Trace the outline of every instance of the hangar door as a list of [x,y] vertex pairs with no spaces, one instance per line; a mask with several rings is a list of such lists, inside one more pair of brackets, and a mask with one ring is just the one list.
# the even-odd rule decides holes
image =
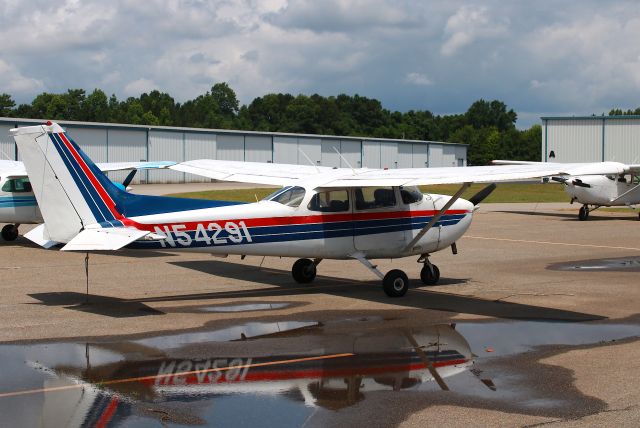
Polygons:
[[[362,145],[361,141],[347,140],[342,140],[340,143],[340,153],[353,168],[360,168],[362,165]],[[342,158],[340,161],[340,167],[349,167]]]
[[108,162],[107,154],[107,130],[103,129],[81,128],[69,127],[66,129],[68,134],[91,159],[95,162]]
[[[149,146],[148,161],[169,161],[180,162],[184,160],[184,137],[182,132],[149,131]],[[165,169],[160,170],[150,170],[147,172],[148,182],[153,183],[175,183],[184,181],[184,173]]]
[[240,135],[232,135],[218,134],[216,142],[217,146],[216,148],[217,154],[216,158],[221,160],[244,161],[245,150],[244,149],[244,136]]
[[[208,159],[216,159],[216,135],[207,133],[184,133],[185,155],[185,160]],[[210,182],[211,179],[193,174],[186,173],[185,180],[189,182]]]
[[273,162],[283,164],[298,164],[298,139],[295,137],[289,137],[273,136]]
[[425,168],[429,166],[428,159],[428,149],[429,145],[424,143],[413,143],[412,146],[413,150],[412,163],[412,168]]
[[305,165],[309,165],[309,160],[305,157],[308,157],[311,161],[317,165],[321,165],[322,158],[321,147],[321,140],[316,138],[300,137],[298,139],[298,164]]
[[380,142],[362,141],[362,147],[363,167],[372,168],[381,168],[380,149]]
[[245,136],[245,161],[252,162],[266,162],[271,163],[273,159],[272,137],[268,136]]
[[331,167],[341,167],[341,162],[340,157],[335,149],[340,150],[340,141],[331,139],[332,140],[327,140],[323,139],[321,143],[321,162],[322,166]]

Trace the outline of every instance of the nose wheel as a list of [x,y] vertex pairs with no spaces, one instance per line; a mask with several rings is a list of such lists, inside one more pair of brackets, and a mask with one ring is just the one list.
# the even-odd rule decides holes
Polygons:
[[13,241],[17,238],[19,233],[18,230],[18,225],[12,224],[6,224],[2,229],[0,233],[2,237],[5,241]]
[[420,273],[420,277],[422,281],[425,285],[436,285],[440,278],[440,272],[437,266],[430,263],[425,263]]
[[588,219],[589,215],[589,209],[588,205],[583,205],[579,210],[579,212],[578,217],[580,221],[584,221]]

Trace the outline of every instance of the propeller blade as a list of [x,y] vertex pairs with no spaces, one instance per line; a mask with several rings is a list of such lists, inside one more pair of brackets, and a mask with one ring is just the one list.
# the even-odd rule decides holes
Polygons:
[[491,184],[482,189],[470,198],[469,200],[474,206],[479,204],[481,202],[487,197],[494,191],[496,187],[496,183],[491,183]]
[[565,177],[554,177],[556,176],[550,178],[552,179],[550,180],[562,183],[566,185],[568,185],[567,181],[569,180]]
[[137,169],[133,169],[127,176],[123,182],[124,183],[122,183],[125,188],[129,185],[135,176],[137,172]]
[[591,188],[591,185],[587,183],[584,183],[582,180],[578,179],[574,179],[571,183],[575,186],[587,188]]

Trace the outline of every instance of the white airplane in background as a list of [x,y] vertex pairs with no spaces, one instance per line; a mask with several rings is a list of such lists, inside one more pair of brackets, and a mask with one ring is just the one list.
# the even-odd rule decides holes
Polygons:
[[[0,234],[5,241],[14,241],[18,236],[20,224],[41,224],[43,220],[34,195],[23,163],[18,161],[0,160],[0,223],[8,223],[2,229]],[[122,183],[112,182],[124,192],[134,177],[137,170],[148,169],[167,168],[176,162],[117,162],[113,163],[98,163],[97,167],[103,172],[132,170]]]
[[[578,202],[583,205],[579,210],[578,218],[583,221],[588,219],[590,213],[601,207],[624,206],[634,208],[635,205],[640,204],[640,164],[632,164],[628,165],[624,165],[623,171],[618,174],[592,175],[584,176],[579,175],[573,176],[554,176],[550,179],[565,184],[565,190],[571,198],[570,203]],[[498,160],[492,162],[497,165],[544,165],[548,163],[543,162],[509,161]],[[640,212],[638,218],[640,219]]]
[[[456,252],[455,243],[468,229],[477,204],[492,190],[491,185],[468,200],[459,198],[472,182],[510,181],[561,175],[622,174],[625,166],[620,163],[519,165],[466,167],[396,169],[392,170],[339,168],[209,160],[188,161],[169,168],[221,180],[286,186],[257,203],[241,203],[175,198],[129,194],[116,187],[65,133],[59,125],[49,122],[45,125],[11,129],[22,156],[45,222],[24,236],[46,248],[63,243],[66,251],[117,250],[121,248],[180,249],[220,254],[298,257],[292,268],[293,279],[301,283],[312,282],[316,275],[316,268],[322,259],[356,259],[383,280],[383,288],[387,295],[394,297],[405,295],[410,284],[404,271],[395,269],[383,274],[369,259],[419,256],[418,262],[423,264],[421,279],[425,284],[435,284],[439,278],[439,269],[428,260],[431,253],[450,247]],[[461,188],[452,196],[421,193],[416,186],[460,182]]]

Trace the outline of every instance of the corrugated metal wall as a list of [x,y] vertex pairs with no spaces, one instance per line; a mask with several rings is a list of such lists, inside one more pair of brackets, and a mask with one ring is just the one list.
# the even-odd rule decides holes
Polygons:
[[381,152],[380,143],[376,142],[368,141],[362,141],[362,149],[363,167],[370,168],[381,168]]
[[[585,162],[616,161],[626,163],[640,163],[640,117],[634,116],[595,116],[591,117],[564,118],[560,117],[543,117],[542,144],[542,160],[560,162]],[[555,157],[550,157],[552,150]]]
[[640,162],[640,119],[616,119],[606,121],[604,136],[604,146],[605,160],[636,164]]
[[429,160],[428,155],[429,145],[424,143],[412,143],[412,168],[424,168],[429,166]]
[[[108,129],[107,134],[108,162],[119,162],[147,160],[147,131],[120,129]],[[111,180],[122,182],[126,177],[129,172],[111,172],[108,174]],[[146,171],[137,173],[132,184],[138,184],[142,180],[146,181]],[[80,141],[76,142],[84,149],[84,144]]]
[[298,161],[298,138],[294,137],[273,136],[273,163],[294,164],[300,163]]
[[[216,134],[200,133],[192,133],[186,132],[184,135],[185,160],[204,159],[216,159]],[[188,173],[184,180],[191,182],[209,182],[210,179]]]
[[10,129],[14,128],[13,124],[0,124],[0,158],[7,160],[15,160],[15,143],[9,132]]
[[321,140],[320,138],[298,137],[298,164],[305,165],[309,165],[309,161],[307,157],[314,163],[317,165],[322,165],[322,153]]
[[[327,136],[326,138],[303,135],[283,135],[205,130],[201,131],[113,124],[67,123],[60,123],[69,134],[95,162],[137,161],[144,160],[153,161],[160,160],[177,161],[208,158],[229,160],[309,165],[308,157],[314,165],[342,167],[397,168],[449,166],[456,164],[442,156],[443,147],[447,146],[447,152],[463,153],[466,162],[466,146],[444,144],[435,142],[387,141]],[[157,183],[180,182],[208,182],[206,178],[166,170],[162,171],[143,171],[138,173],[132,183],[149,182]],[[16,125],[27,126],[42,122],[22,119],[0,118],[0,149],[12,160],[15,156],[15,144],[7,132]],[[127,172],[108,173],[112,180],[123,181]]]
[[[546,133],[547,141],[546,155],[548,161],[563,162],[597,162],[602,160],[602,119],[596,120],[556,120],[548,122]],[[553,150],[555,158],[548,157]]]
[[[184,134],[176,132],[157,131],[153,130],[149,132],[148,161],[160,161],[169,159],[173,161],[179,162],[184,160]],[[168,183],[181,182],[184,178],[183,173],[169,170],[149,170],[147,173],[147,181],[153,183]]]

